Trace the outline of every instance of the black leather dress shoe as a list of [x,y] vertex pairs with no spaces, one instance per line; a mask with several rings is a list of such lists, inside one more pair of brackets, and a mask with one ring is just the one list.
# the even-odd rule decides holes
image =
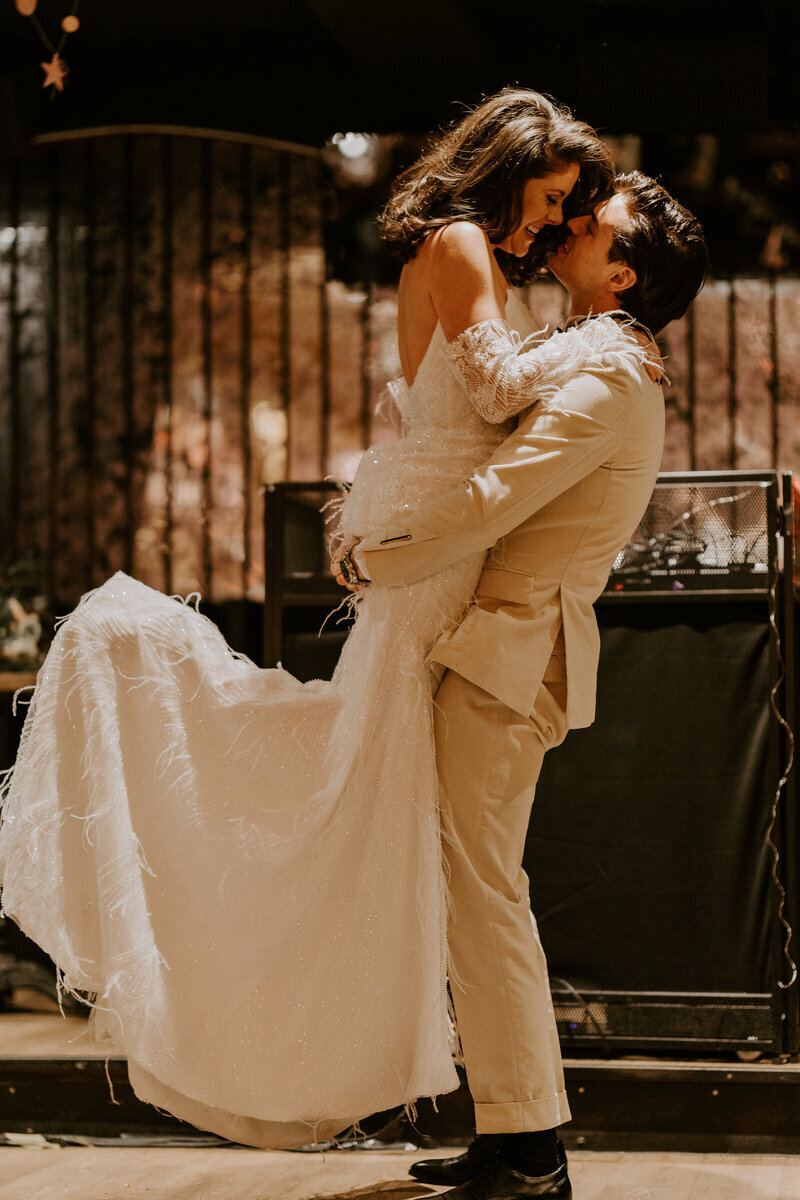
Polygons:
[[420,1181],[440,1186],[455,1186],[466,1182],[471,1179],[491,1160],[499,1154],[502,1142],[502,1135],[478,1135],[473,1140],[465,1152],[455,1157],[422,1160],[414,1163],[409,1169],[410,1175]]
[[514,1171],[499,1153],[484,1165],[472,1179],[440,1195],[451,1200],[526,1200],[530,1197],[549,1197],[553,1200],[571,1200],[572,1192],[566,1163],[561,1164],[555,1172],[544,1176],[526,1176]]

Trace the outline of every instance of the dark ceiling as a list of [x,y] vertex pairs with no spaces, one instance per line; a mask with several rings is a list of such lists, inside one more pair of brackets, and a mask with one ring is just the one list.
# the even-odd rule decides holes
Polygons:
[[[39,61],[46,56],[31,22],[16,13],[13,0],[3,0],[0,9],[0,95],[6,144],[51,130],[124,123],[165,123],[241,131],[318,145],[338,129],[422,132],[455,114],[454,101],[469,102],[511,81],[554,93],[592,124],[615,132],[733,132],[796,124],[800,116],[800,2],[791,0],[679,0],[508,0],[500,6],[484,0],[135,0],[80,0],[81,30],[69,38],[63,55],[72,71],[64,94],[44,92]],[[53,41],[72,0],[39,0],[37,14]]]

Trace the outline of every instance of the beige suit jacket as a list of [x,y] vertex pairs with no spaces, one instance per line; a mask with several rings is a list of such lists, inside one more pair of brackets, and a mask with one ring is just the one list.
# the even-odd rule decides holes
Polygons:
[[473,601],[459,626],[441,635],[429,657],[464,676],[524,716],[530,713],[562,625],[566,659],[568,726],[588,726],[594,719],[599,637],[593,604],[604,588],[615,558],[640,521],[652,494],[663,450],[664,408],[662,392],[642,368],[636,380],[621,370],[580,373],[553,397],[529,410],[489,461],[458,487],[360,544],[369,577],[378,585],[410,584],[474,552],[492,547]]

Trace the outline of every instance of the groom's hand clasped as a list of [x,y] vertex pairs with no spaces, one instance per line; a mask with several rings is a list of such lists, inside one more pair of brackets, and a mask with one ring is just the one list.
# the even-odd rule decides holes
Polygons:
[[358,545],[361,539],[357,537],[352,537],[344,542],[337,552],[337,558],[331,560],[331,572],[339,585],[354,593],[358,593],[370,582],[361,573],[351,554],[352,550]]

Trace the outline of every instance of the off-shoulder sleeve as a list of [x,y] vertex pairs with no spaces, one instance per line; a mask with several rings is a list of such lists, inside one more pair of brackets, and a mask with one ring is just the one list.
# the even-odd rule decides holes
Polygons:
[[474,408],[485,421],[495,424],[502,423],[541,400],[552,396],[583,370],[606,371],[620,369],[635,376],[645,364],[658,362],[657,349],[643,346],[622,324],[610,317],[597,317],[565,332],[559,331],[549,336],[547,328],[522,339],[501,320],[489,320],[473,325],[448,344],[445,352],[464,385]]

